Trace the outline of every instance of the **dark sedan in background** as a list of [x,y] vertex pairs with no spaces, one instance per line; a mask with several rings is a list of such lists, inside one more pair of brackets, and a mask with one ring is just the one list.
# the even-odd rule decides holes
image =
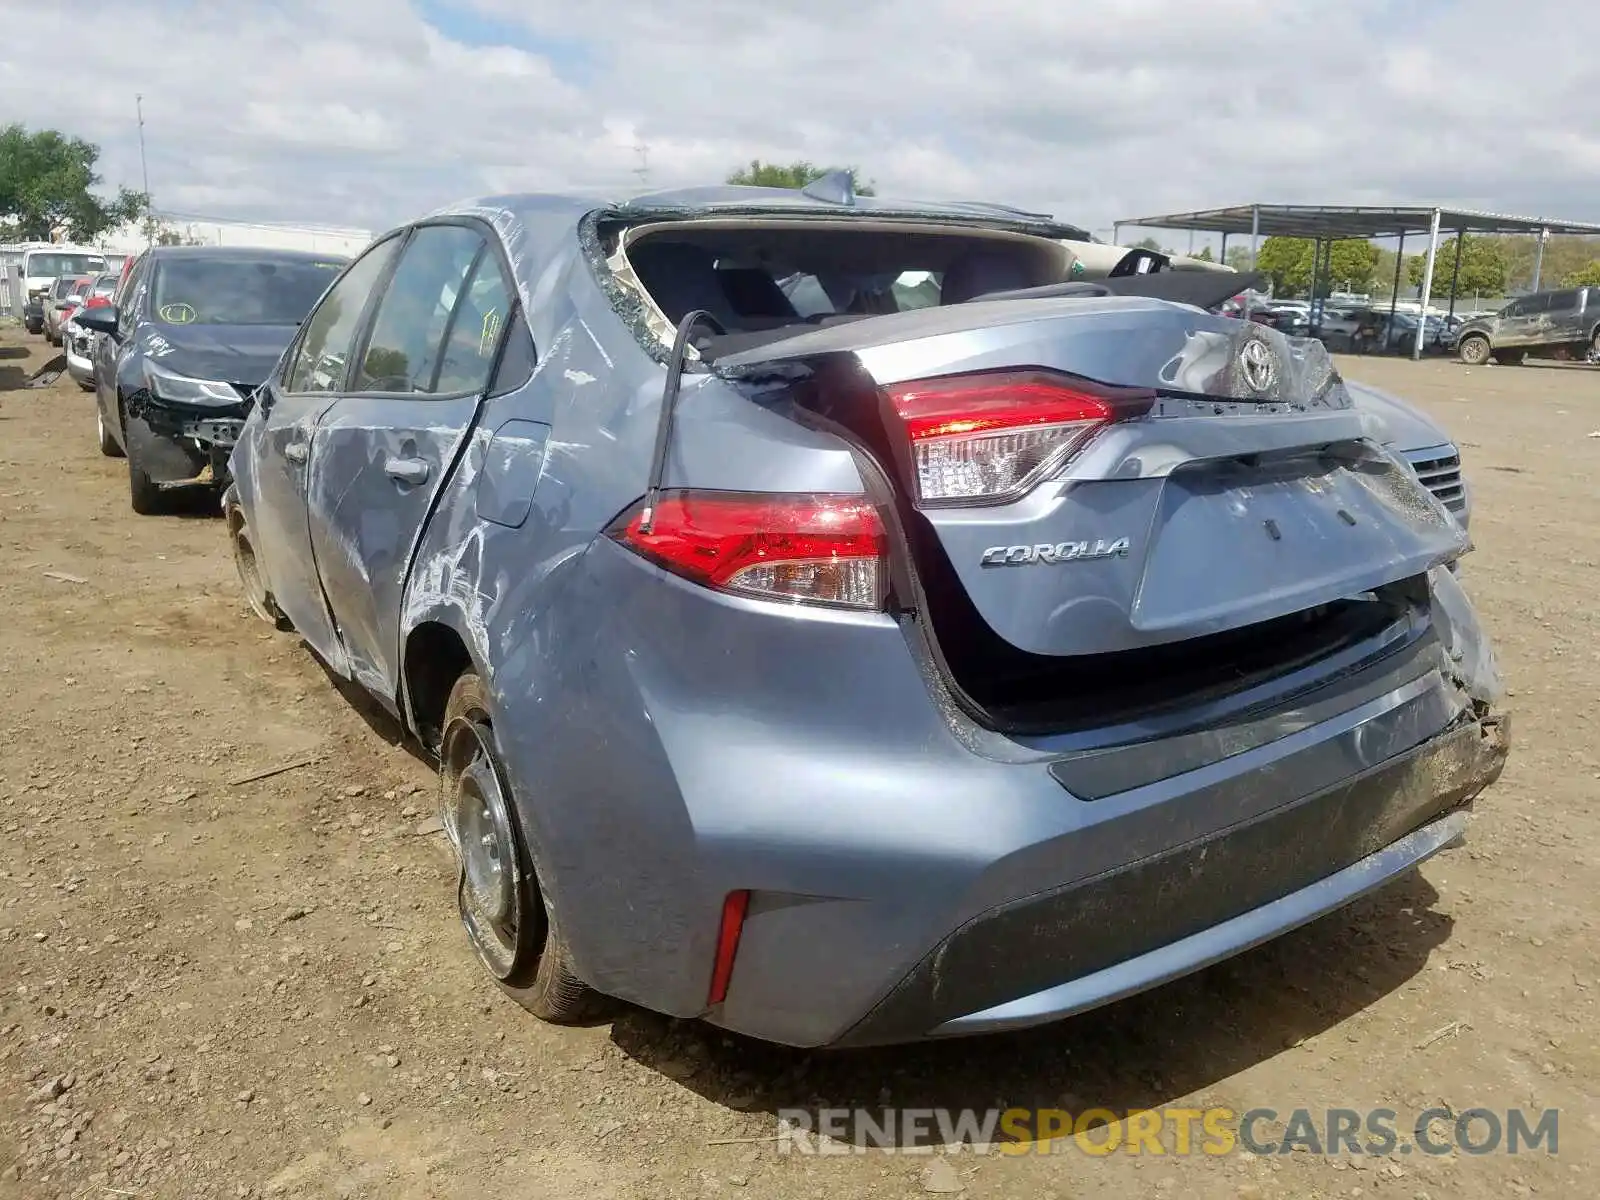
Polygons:
[[108,456],[127,456],[132,508],[139,513],[159,512],[172,489],[226,485],[228,459],[257,387],[267,377],[307,313],[349,260],[339,256],[282,250],[209,247],[155,247],[141,256],[121,288],[121,303],[83,311],[78,323],[100,336],[94,354],[100,448]]

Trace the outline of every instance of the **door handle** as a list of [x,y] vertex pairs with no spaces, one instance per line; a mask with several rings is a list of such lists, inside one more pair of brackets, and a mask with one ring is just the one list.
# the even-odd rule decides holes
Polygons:
[[393,456],[386,458],[384,465],[385,473],[394,480],[412,485],[420,484],[426,482],[430,474],[430,466],[426,460],[419,458],[398,458]]
[[308,448],[304,442],[295,442],[287,445],[284,451],[285,457],[294,463],[305,463],[308,458]]

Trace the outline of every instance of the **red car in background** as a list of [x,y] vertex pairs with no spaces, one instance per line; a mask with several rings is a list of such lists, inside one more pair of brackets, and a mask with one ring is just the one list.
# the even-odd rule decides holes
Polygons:
[[62,331],[67,373],[86,391],[94,390],[93,344],[94,334],[82,327],[75,319],[81,311],[112,305],[114,295],[121,284],[121,277],[113,273],[105,273],[93,278],[82,298],[82,305],[63,315]]
[[65,278],[59,281],[45,302],[43,334],[52,345],[63,345],[64,326],[82,303],[93,281],[94,276],[79,276],[69,280]]

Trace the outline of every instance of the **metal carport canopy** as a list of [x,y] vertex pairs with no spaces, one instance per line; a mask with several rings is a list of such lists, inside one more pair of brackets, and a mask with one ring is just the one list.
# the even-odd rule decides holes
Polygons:
[[[1402,250],[1406,234],[1427,233],[1428,243],[1423,283],[1419,295],[1424,298],[1424,311],[1431,295],[1441,228],[1454,232],[1488,234],[1539,234],[1540,261],[1547,234],[1600,234],[1600,224],[1538,217],[1522,217],[1460,208],[1249,204],[1208,210],[1127,219],[1117,222],[1113,240],[1119,240],[1123,225],[1222,234],[1224,251],[1229,234],[1242,234],[1252,237],[1252,266],[1260,236],[1286,236],[1313,239],[1320,245],[1342,239],[1400,238]],[[1426,319],[1419,319],[1412,358],[1420,359],[1425,335]],[[1397,255],[1395,299],[1398,295],[1400,259]],[[1459,270],[1462,243],[1458,241],[1455,266]],[[1455,278],[1451,284],[1451,309],[1454,310]],[[1535,264],[1535,288],[1538,282],[1538,268]],[[1313,285],[1318,277],[1314,267]]]
[[1431,232],[1436,218],[1445,230],[1487,234],[1546,233],[1555,234],[1600,234],[1600,224],[1539,217],[1526,217],[1447,207],[1387,207],[1260,204],[1237,206],[1120,220],[1116,225],[1230,234],[1336,239],[1379,238]]

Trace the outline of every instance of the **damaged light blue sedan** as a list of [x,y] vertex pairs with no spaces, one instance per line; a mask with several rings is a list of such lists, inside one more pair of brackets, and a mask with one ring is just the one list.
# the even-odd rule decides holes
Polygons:
[[295,630],[333,671],[369,689],[440,761],[442,821],[460,860],[458,905],[473,948],[494,979],[543,1019],[578,1020],[601,995],[793,1046],[882,1044],[1015,1028],[1059,1019],[1194,971],[1345,905],[1462,839],[1469,805],[1502,772],[1508,733],[1493,656],[1453,568],[1470,546],[1460,461],[1448,438],[1413,410],[1343,382],[1320,345],[1207,311],[1240,288],[1239,276],[1185,274],[1145,260],[1094,283],[1073,280],[1068,242],[1087,236],[1048,217],[997,206],[909,204],[858,196],[835,178],[802,192],[717,188],[614,201],[498,196],[436,213],[376,240],[327,291],[262,389],[233,454],[226,520],[246,595],[260,615]]

